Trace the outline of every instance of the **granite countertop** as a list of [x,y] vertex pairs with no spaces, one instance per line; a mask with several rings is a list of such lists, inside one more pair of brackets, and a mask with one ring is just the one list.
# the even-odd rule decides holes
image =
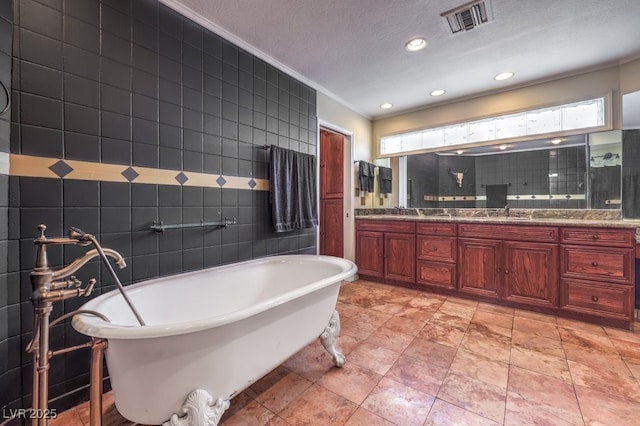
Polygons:
[[503,209],[372,209],[370,210],[356,211],[356,219],[402,220],[438,222],[479,223],[513,225],[539,225],[614,228],[631,228],[636,229],[636,242],[640,244],[640,219],[626,219],[622,218],[619,211],[613,210],[585,210],[537,209],[511,209],[507,218]]

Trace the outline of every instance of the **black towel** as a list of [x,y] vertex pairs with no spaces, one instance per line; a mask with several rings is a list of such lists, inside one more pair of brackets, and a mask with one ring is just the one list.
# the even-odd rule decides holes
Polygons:
[[316,173],[316,160],[315,156],[278,147],[272,145],[271,150],[270,173],[270,199],[272,207],[272,224],[275,232],[281,232],[317,226]]
[[362,161],[359,161],[359,176],[360,190],[367,192],[374,192],[374,185],[375,165],[373,164]]
[[[636,219],[640,218],[640,176],[636,175],[629,175],[627,176],[623,176],[622,187],[622,209],[623,217]],[[639,292],[635,291],[637,295]]]
[[378,170],[379,194],[388,194],[392,192],[392,169],[387,167],[378,166]]

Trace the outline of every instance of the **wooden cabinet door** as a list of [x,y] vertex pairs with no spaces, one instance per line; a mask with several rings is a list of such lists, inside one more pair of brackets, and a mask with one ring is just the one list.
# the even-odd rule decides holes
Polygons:
[[502,276],[501,241],[484,239],[459,239],[458,272],[458,289],[462,292],[470,294],[499,298],[501,294],[500,286]]
[[505,295],[506,300],[547,307],[558,307],[558,285],[559,277],[558,244],[505,241],[504,246],[504,256],[505,262],[503,267]]
[[363,276],[376,277],[382,278],[384,274],[383,243],[383,233],[372,231],[358,231],[356,234],[356,263],[358,267],[358,273]]
[[322,225],[320,227],[320,254],[343,257],[343,217],[342,219],[343,204],[342,199],[330,199],[326,200],[321,200],[321,212],[320,221]]
[[325,130],[321,130],[320,153],[320,199],[331,198],[343,198],[343,193],[344,140],[343,135],[331,132]]
[[384,238],[385,278],[400,281],[415,283],[415,275],[416,271],[415,260],[415,234],[385,233]]

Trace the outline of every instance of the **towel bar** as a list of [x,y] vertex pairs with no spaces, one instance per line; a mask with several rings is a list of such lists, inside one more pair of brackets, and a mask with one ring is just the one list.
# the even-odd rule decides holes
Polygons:
[[173,224],[165,225],[162,221],[158,222],[154,220],[150,228],[158,233],[162,233],[166,230],[173,229],[196,228],[197,227],[211,227],[215,226],[221,228],[225,228],[231,224],[237,224],[236,218],[231,219],[225,218],[221,221],[205,222],[182,224]]

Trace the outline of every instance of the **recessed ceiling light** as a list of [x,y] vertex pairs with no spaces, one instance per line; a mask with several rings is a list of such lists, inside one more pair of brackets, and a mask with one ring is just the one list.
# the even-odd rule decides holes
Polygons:
[[447,91],[440,89],[436,89],[438,90],[433,90],[430,94],[430,95],[435,97],[444,95],[446,92]]
[[410,52],[415,52],[421,50],[425,48],[427,44],[427,42],[425,38],[420,37],[411,40],[405,44],[405,49]]
[[498,81],[505,80],[509,79],[509,78],[513,77],[514,73],[512,72],[504,72],[495,76],[494,79]]
[[464,152],[464,150],[458,150],[455,152],[459,155],[463,154]]
[[502,146],[501,144],[498,148],[501,150],[506,150],[508,147],[508,145],[504,144]]
[[556,139],[552,139],[550,142],[555,145],[560,144],[562,141],[562,139],[558,138],[554,138]]
[[384,109],[388,109],[392,107],[394,105],[390,103],[384,103],[380,105],[380,108]]

